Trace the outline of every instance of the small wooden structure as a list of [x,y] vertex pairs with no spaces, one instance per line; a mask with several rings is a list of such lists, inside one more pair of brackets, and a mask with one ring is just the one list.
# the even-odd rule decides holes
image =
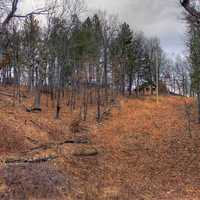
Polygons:
[[156,93],[156,85],[154,83],[144,82],[144,83],[138,86],[137,86],[135,90],[136,94],[141,95],[147,96],[151,95],[155,95]]
[[[152,95],[156,95],[156,84],[155,84],[152,82],[145,82],[135,88],[135,92],[137,95],[148,96]],[[159,93],[163,95],[168,94],[169,94],[169,92],[166,85],[163,81],[159,81]]]

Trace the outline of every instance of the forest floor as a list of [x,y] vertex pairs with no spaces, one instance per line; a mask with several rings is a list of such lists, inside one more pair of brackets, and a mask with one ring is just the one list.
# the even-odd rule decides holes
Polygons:
[[[54,120],[52,106],[47,107],[45,97],[43,99],[43,109],[41,113],[28,113],[25,108],[31,105],[32,98],[25,99],[23,105],[13,104],[13,99],[0,94],[0,199],[5,200],[101,200],[200,200],[200,128],[195,119],[195,111],[191,119],[191,131],[189,131],[188,120],[188,113],[191,105],[194,112],[193,99],[180,97],[160,97],[158,105],[153,97],[137,98],[121,98],[104,121],[97,124],[94,118],[94,114],[91,110],[88,121],[79,123],[74,121],[78,112],[71,112],[66,106],[61,109],[61,116],[59,120]],[[12,92],[11,88],[0,88],[1,92]]]

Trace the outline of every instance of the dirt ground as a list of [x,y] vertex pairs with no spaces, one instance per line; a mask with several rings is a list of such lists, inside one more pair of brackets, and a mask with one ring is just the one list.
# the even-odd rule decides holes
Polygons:
[[[134,98],[130,99],[122,98],[113,107],[109,116],[99,124],[96,124],[94,110],[90,110],[88,122],[78,122],[79,129],[73,132],[72,125],[78,112],[71,112],[63,102],[60,120],[55,120],[53,116],[54,111],[50,103],[46,106],[46,97],[43,97],[42,113],[28,113],[25,108],[31,105],[32,99],[26,98],[20,106],[16,101],[13,106],[13,98],[0,95],[0,199],[5,200],[121,200],[196,200],[200,199],[200,128],[195,119],[196,115],[192,99],[186,99],[182,97],[160,97],[158,105],[153,96],[139,99]],[[187,108],[191,106],[193,110],[191,121],[191,131],[189,131]],[[12,92],[11,88],[0,88],[1,91]]]

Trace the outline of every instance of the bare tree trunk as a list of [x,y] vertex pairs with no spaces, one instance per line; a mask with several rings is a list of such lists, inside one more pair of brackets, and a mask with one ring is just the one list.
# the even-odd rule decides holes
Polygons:
[[41,90],[40,92],[41,88],[41,81],[39,77],[39,70],[37,66],[35,70],[36,74],[36,78],[35,83],[36,81],[35,86],[35,96],[34,105],[34,109],[39,110],[41,110]]
[[132,90],[133,80],[132,74],[130,74],[129,77],[129,86],[128,90],[129,92],[129,96],[133,95],[132,94]]
[[63,69],[62,61],[61,63],[57,63],[56,68],[56,106],[55,119],[59,119],[60,109],[61,109],[60,105],[61,91],[61,84],[62,80],[61,82],[62,76],[61,77],[62,71],[62,67]]
[[35,91],[35,96],[34,105],[34,109],[39,110],[41,110],[41,94],[40,89],[36,88]]
[[98,85],[97,88],[97,121],[100,121],[101,115],[101,98],[100,89],[100,85]]
[[55,119],[59,119],[60,111],[60,94],[61,96],[60,92],[60,88],[58,88],[56,96],[56,101],[57,99],[56,104],[56,108]]
[[107,45],[104,49],[104,77],[105,91],[105,101],[107,105],[108,99],[108,68],[107,70],[108,66],[108,60],[107,49],[108,51]]
[[98,123],[100,121],[101,115],[101,101],[100,86],[100,67],[98,63],[97,69],[95,70],[97,70],[96,74],[97,78],[97,116],[96,116]]
[[87,85],[84,85],[84,89],[83,100],[83,119],[85,122],[87,118],[88,104],[88,100],[87,89]]
[[200,125],[200,91],[197,92],[197,96],[198,110],[198,122]]

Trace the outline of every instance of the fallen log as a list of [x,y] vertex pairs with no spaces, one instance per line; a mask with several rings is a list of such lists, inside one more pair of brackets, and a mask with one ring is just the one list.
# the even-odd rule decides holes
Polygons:
[[26,108],[26,112],[35,112],[33,113],[41,112],[43,110],[40,108]]
[[28,152],[36,151],[41,150],[45,150],[50,149],[58,145],[55,143],[47,143],[49,144],[44,144],[30,149]]
[[22,152],[25,153],[29,153],[35,151],[41,151],[51,149],[57,147],[62,146],[66,144],[88,144],[90,143],[89,140],[83,140],[79,139],[75,140],[69,140],[71,139],[67,140],[66,140],[62,142],[56,143],[51,143],[43,144],[39,146],[32,148],[28,151],[26,152]]
[[58,156],[47,156],[49,157],[45,157],[33,159],[22,159],[24,158],[20,159],[9,159],[5,161],[5,164],[9,165],[18,164],[24,164],[31,163],[29,164],[35,163],[39,163],[44,162],[51,161],[58,158]]
[[58,145],[71,144],[89,144],[90,143],[88,139],[76,139],[74,140],[65,140],[65,141],[58,144]]
[[1,92],[0,90],[0,95],[11,97],[15,97],[13,96],[15,95],[11,94],[5,92]]
[[78,149],[76,149],[73,153],[73,155],[77,157],[85,157],[96,156],[98,153],[97,149],[93,147],[82,147]]
[[38,144],[40,142],[36,140],[29,137],[26,137],[27,140],[33,144]]

